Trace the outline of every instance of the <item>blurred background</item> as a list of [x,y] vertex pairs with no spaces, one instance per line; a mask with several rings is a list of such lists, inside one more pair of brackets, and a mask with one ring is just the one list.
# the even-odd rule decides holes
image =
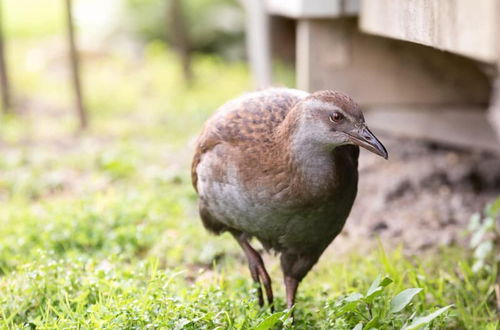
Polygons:
[[[494,325],[496,308],[500,308],[500,291],[497,276],[500,199],[500,164],[499,39],[500,5],[497,0],[458,1],[252,0],[0,0],[0,80],[2,89],[0,127],[0,291],[0,320],[9,327],[18,324],[80,324],[82,312],[61,302],[69,296],[72,304],[95,305],[93,288],[110,294],[127,279],[139,288],[149,283],[151,257],[160,269],[183,272],[177,295],[186,302],[207,299],[209,327],[226,324],[215,317],[221,305],[211,295],[213,287],[237,289],[238,300],[249,287],[244,261],[230,237],[215,238],[205,232],[197,216],[195,193],[190,184],[189,169],[194,140],[206,119],[225,101],[256,88],[283,86],[312,91],[331,88],[351,95],[362,107],[368,124],[389,149],[389,162],[361,152],[359,195],[345,230],[324,257],[328,261],[316,277],[322,280],[305,288],[312,293],[303,303],[311,307],[328,303],[314,300],[315,292],[336,289],[340,295],[379,273],[386,257],[368,253],[381,244],[393,253],[393,278],[409,267],[405,258],[423,257],[433,268],[448,257],[450,294],[427,289],[432,302],[459,306],[450,326]],[[254,324],[266,314],[256,315],[251,307],[229,312],[235,323]],[[473,280],[481,284],[476,297],[460,287],[460,281],[477,271],[486,272]],[[187,305],[175,322],[194,317],[195,305]],[[227,272],[237,267],[241,274],[217,277],[216,264]],[[353,264],[335,264],[340,255],[354,258]],[[209,291],[192,291],[192,285],[213,285]],[[471,261],[459,271],[454,268],[459,260]],[[347,277],[346,272],[361,265],[363,270]],[[425,276],[415,271],[413,279],[400,278],[415,285],[417,276]],[[104,317],[105,311],[91,310],[95,318]],[[319,318],[308,326],[326,327]],[[340,276],[339,284],[321,284]],[[279,266],[274,262],[270,272],[277,275]],[[470,234],[476,232],[476,243],[470,243]],[[334,314],[321,319],[337,322]],[[66,287],[66,296],[60,296],[60,286]]]

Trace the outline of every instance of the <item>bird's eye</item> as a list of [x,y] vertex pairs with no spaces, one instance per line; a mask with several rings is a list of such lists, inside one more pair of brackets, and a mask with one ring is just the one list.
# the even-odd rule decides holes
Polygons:
[[332,112],[334,113],[330,114],[329,119],[331,122],[339,122],[344,118],[342,114],[338,112]]

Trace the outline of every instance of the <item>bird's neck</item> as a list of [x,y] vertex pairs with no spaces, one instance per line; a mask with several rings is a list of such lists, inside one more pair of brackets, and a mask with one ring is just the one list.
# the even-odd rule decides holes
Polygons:
[[279,150],[282,150],[282,156],[290,169],[292,170],[292,180],[298,180],[302,182],[313,190],[323,189],[325,185],[332,182],[335,165],[334,159],[335,149],[333,146],[327,147],[310,138],[306,131],[308,129],[301,120],[301,114],[299,110],[294,108],[290,112],[277,130],[276,141]]

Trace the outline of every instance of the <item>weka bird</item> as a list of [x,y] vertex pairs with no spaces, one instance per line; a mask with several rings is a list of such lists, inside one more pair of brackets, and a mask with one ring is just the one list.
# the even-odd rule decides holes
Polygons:
[[325,249],[340,232],[349,214],[357,192],[359,145],[387,159],[388,155],[385,148],[366,126],[363,115],[358,106],[350,97],[335,91],[321,91],[310,94],[302,91],[282,88],[249,93],[223,105],[207,123],[198,139],[192,166],[192,182],[199,196],[199,212],[205,228],[214,233],[230,232],[242,248],[248,260],[251,275],[254,281],[259,283],[259,304],[263,306],[263,298],[260,282],[264,285],[269,305],[273,302],[271,281],[260,255],[249,243],[250,238],[256,237],[267,250],[272,249],[282,254],[280,258],[286,289],[287,305],[290,309],[294,305],[297,286],[317,261]]

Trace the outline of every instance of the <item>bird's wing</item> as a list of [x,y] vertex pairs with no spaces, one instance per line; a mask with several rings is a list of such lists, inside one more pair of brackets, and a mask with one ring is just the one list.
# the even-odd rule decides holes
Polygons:
[[309,94],[305,92],[297,90],[281,88],[274,88],[246,94],[223,105],[217,112],[205,125],[202,132],[197,141],[196,148],[191,170],[193,187],[197,190],[197,183],[198,179],[196,171],[197,167],[201,160],[203,154],[211,150],[217,145],[222,143],[237,147],[246,144],[256,145],[270,143],[272,135],[277,126],[283,121],[289,111],[296,103]]

